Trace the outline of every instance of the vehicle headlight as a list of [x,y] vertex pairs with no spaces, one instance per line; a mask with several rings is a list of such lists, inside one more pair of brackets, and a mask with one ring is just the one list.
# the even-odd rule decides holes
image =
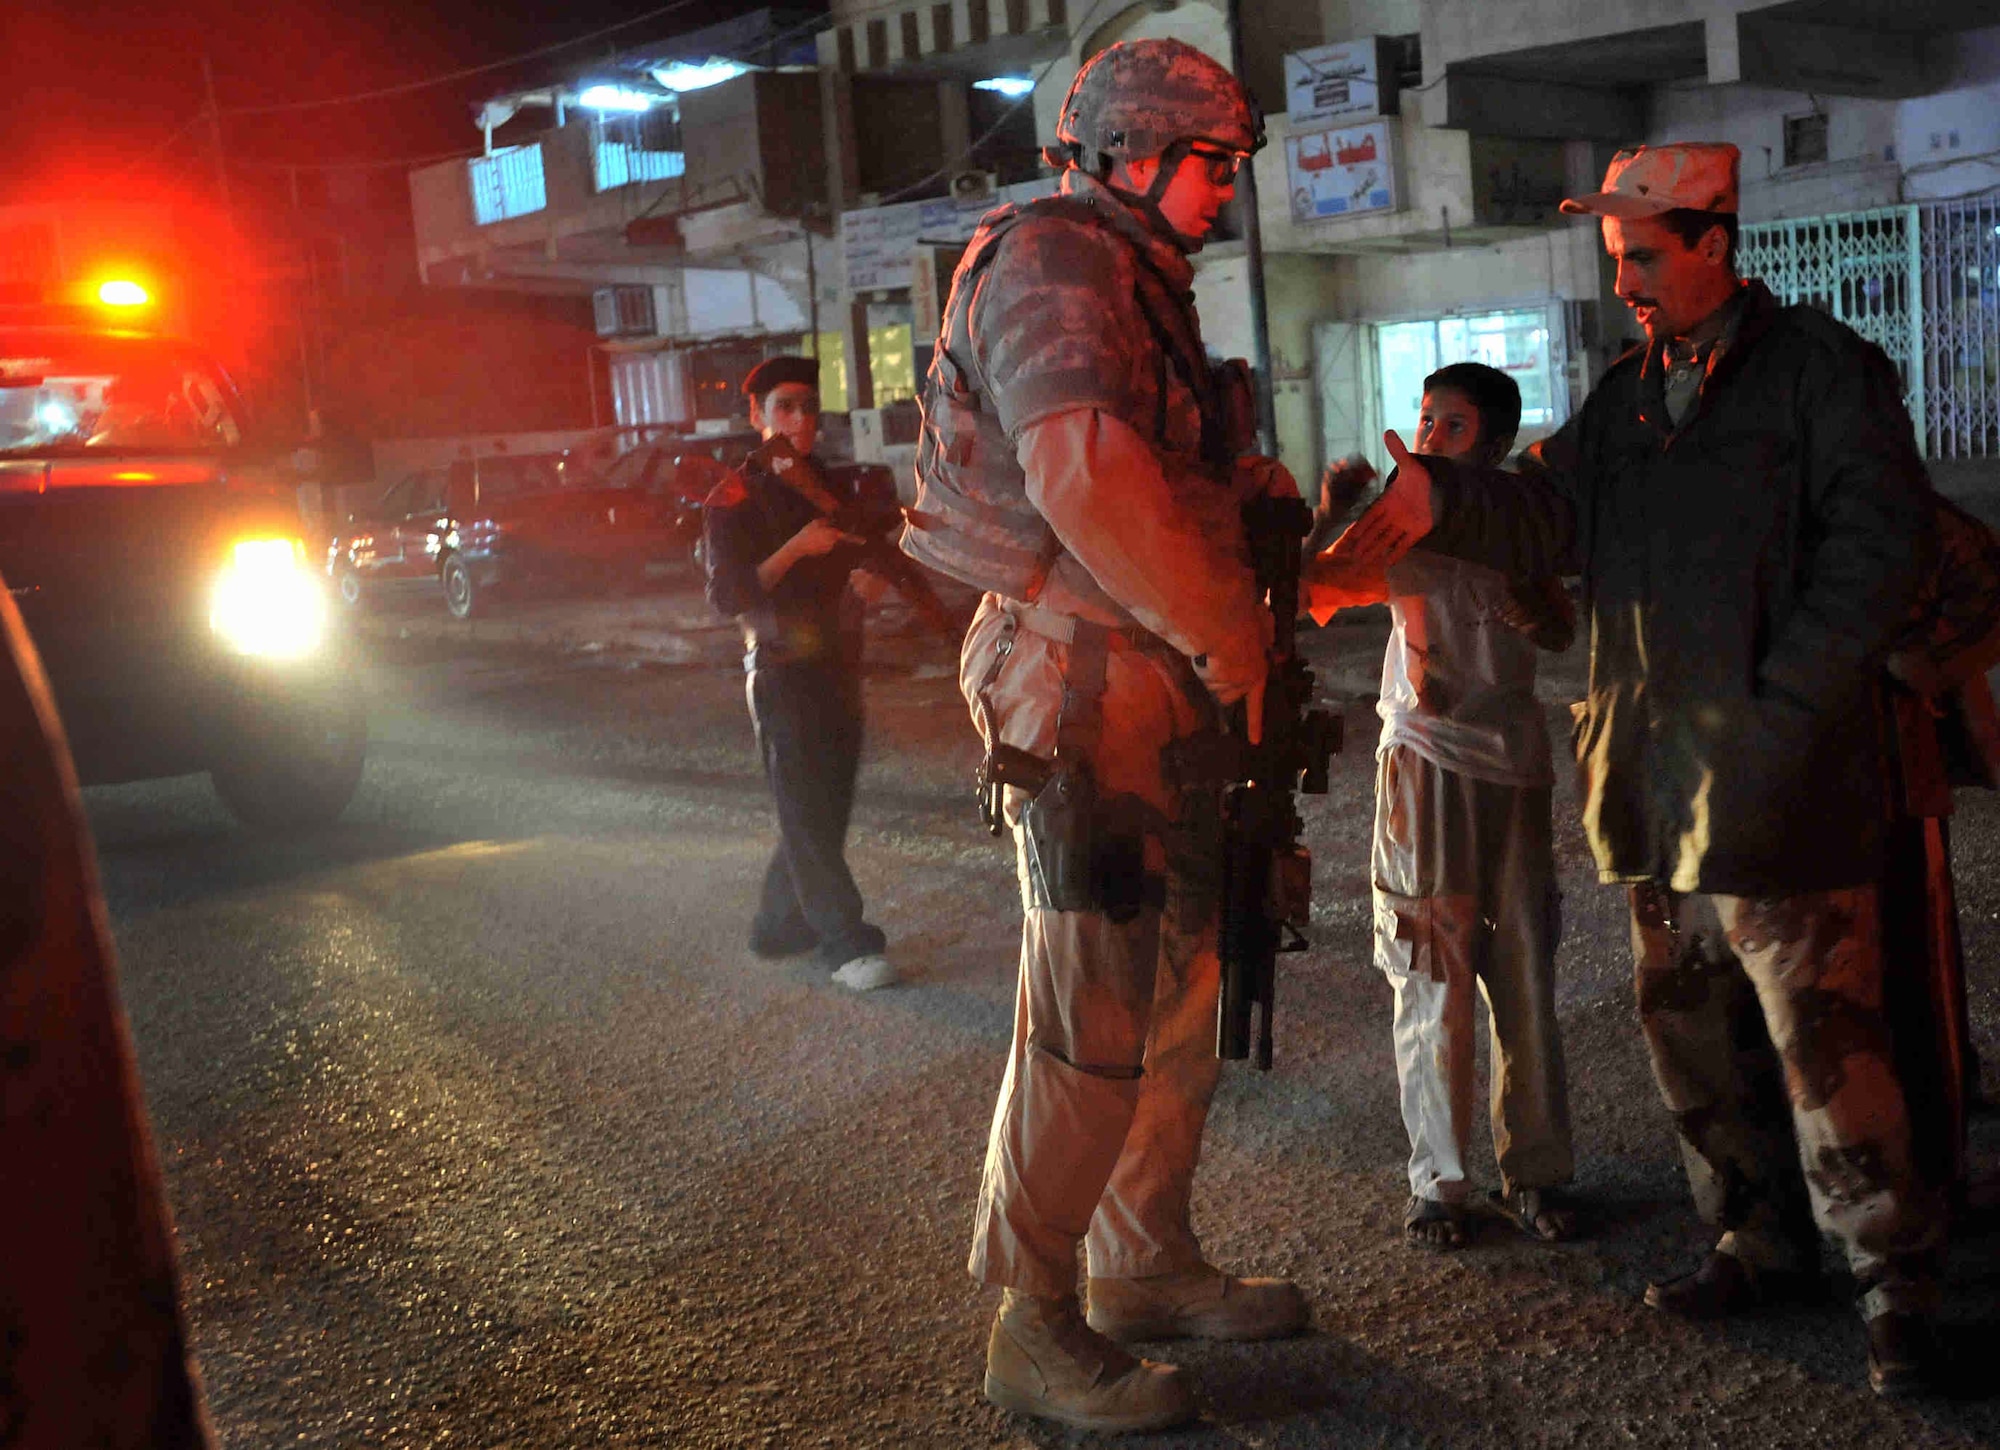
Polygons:
[[236,542],[216,584],[210,612],[211,627],[224,642],[241,655],[293,660],[316,651],[325,637],[328,609],[320,579],[307,567],[303,542],[295,538],[252,538]]

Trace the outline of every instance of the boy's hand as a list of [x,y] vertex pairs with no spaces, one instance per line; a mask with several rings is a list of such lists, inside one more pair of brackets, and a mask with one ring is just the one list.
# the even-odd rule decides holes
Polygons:
[[822,556],[842,544],[862,544],[865,540],[841,531],[827,517],[821,516],[812,519],[793,535],[784,547],[796,558]]
[[1430,472],[1422,461],[1408,450],[1394,430],[1385,433],[1385,443],[1397,469],[1385,491],[1336,542],[1331,552],[1340,562],[1386,565],[1398,559],[1430,532],[1434,523]]

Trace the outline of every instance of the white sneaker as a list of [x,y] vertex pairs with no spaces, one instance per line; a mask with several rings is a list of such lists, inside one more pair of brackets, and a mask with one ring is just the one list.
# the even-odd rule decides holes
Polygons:
[[898,981],[898,974],[885,956],[879,953],[871,953],[851,959],[832,973],[833,980],[840,985],[856,992],[866,992],[893,985]]

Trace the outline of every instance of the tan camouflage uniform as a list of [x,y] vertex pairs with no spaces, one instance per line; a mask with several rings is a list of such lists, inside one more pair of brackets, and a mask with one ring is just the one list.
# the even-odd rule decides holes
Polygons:
[[1680,895],[1654,883],[1630,888],[1639,1013],[1663,1097],[1673,1113],[1697,1210],[1724,1232],[1717,1248],[1756,1268],[1795,1272],[1816,1263],[1815,1220],[1840,1241],[1863,1295],[1862,1314],[1930,1310],[1944,1222],[1933,1193],[1913,1167],[1910,1131],[1882,1002],[1882,953],[1876,888],[1870,886],[1762,900],[1722,895]]
[[1260,609],[1242,552],[1237,495],[1201,461],[1202,409],[1136,309],[1142,285],[1199,359],[1186,258],[1090,179],[1070,171],[1064,190],[1101,211],[1102,225],[1055,217],[1023,220],[1004,240],[969,307],[970,341],[1028,478],[1029,497],[1063,546],[1034,605],[989,594],[966,641],[960,680],[983,735],[1049,757],[1064,693],[1072,619],[1118,630],[1107,664],[1101,736],[1091,755],[1101,797],[1135,802],[1151,817],[1145,855],[1156,898],[1122,926],[1095,912],[1059,912],[1036,905],[1016,790],[1009,792],[1008,819],[1016,828],[1025,913],[1015,1040],[993,1125],[969,1268],[976,1278],[1048,1297],[1074,1290],[1076,1242],[1084,1238],[1092,1277],[1136,1277],[1182,1270],[1202,1262],[1187,1207],[1206,1111],[1219,1073],[1212,1042],[1219,969],[1215,952],[1214,843],[1169,853],[1167,824],[1185,810],[1161,780],[1160,748],[1213,722],[1211,707],[1187,661],[1200,654],[1261,653]]

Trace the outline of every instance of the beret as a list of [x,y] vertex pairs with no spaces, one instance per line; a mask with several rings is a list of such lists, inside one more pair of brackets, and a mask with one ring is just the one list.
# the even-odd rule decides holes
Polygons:
[[745,395],[752,398],[761,398],[777,387],[789,383],[802,383],[817,389],[819,385],[820,370],[818,362],[810,358],[791,355],[781,355],[764,360],[751,370],[743,382],[742,389]]

